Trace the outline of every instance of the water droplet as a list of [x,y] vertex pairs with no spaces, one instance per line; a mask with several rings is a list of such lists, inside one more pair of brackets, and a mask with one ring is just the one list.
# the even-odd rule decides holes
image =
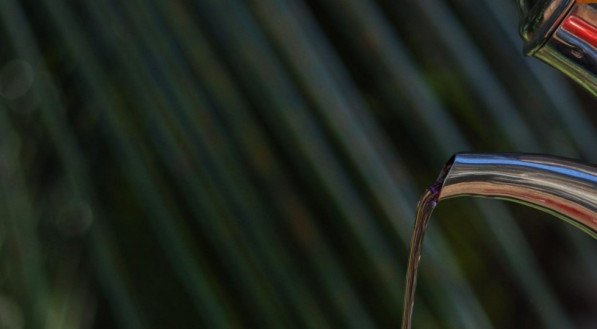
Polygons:
[[6,296],[0,295],[0,328],[13,329],[22,329],[24,326],[24,321],[22,311],[20,307],[10,298]]
[[584,56],[584,52],[582,50],[578,49],[573,49],[572,51],[571,49],[571,54],[575,57],[579,59],[582,59]]
[[30,89],[34,81],[34,72],[32,66],[27,62],[23,60],[12,60],[2,67],[0,71],[0,96],[10,100],[15,100],[25,95]]
[[74,237],[81,236],[87,233],[91,226],[93,221],[93,213],[91,207],[86,203],[83,202],[79,203],[75,203],[65,206],[56,219],[55,224],[59,231],[64,235],[70,237]]

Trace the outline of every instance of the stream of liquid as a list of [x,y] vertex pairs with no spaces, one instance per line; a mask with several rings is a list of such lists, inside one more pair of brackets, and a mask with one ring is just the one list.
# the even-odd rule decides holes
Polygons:
[[415,223],[410,245],[410,251],[407,269],[405,289],[402,323],[401,329],[411,329],[418,270],[421,254],[423,240],[426,229],[433,210],[436,207],[445,177],[450,169],[450,165],[447,165],[442,171],[437,181],[428,189],[425,192],[418,202],[417,207]]

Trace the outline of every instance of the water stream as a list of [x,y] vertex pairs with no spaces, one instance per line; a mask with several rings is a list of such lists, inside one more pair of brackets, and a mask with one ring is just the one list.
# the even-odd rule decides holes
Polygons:
[[433,210],[436,207],[444,180],[451,166],[447,165],[443,170],[436,182],[429,188],[425,192],[418,202],[415,223],[410,245],[410,251],[407,269],[405,289],[403,315],[401,329],[410,329],[412,324],[412,316],[414,305],[415,294],[417,279],[418,269],[421,256],[422,246],[424,235]]

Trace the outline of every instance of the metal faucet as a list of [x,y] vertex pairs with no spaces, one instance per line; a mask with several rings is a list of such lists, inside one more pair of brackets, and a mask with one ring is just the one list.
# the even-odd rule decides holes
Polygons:
[[597,167],[577,162],[573,160],[552,156],[525,154],[484,154],[462,153],[454,155],[446,165],[435,186],[439,191],[438,202],[445,199],[463,196],[473,196],[497,198],[524,204],[550,213],[577,227],[597,239]]
[[524,17],[520,29],[521,34],[526,43],[524,47],[524,54],[534,56],[540,59],[561,71],[577,82],[594,95],[597,96],[597,0],[516,0]]

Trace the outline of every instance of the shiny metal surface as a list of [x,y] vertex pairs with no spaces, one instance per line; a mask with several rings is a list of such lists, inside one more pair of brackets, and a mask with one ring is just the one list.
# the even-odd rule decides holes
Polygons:
[[498,198],[525,204],[550,213],[560,218],[590,234],[593,238],[597,238],[597,167],[584,164],[572,160],[552,156],[523,154],[455,154],[446,166],[438,201],[446,199],[463,196],[472,196]]
[[575,4],[575,0],[539,0],[531,7],[524,7],[523,12],[526,11],[526,15],[521,25],[521,34],[523,38],[527,42],[524,47],[525,54],[532,55],[538,50],[542,48],[558,27],[565,16]]
[[532,5],[530,1],[528,0],[516,0],[516,2],[517,2],[522,14],[525,15],[527,14],[529,9]]
[[527,42],[524,48],[525,54],[536,57],[540,59],[561,71],[580,84],[597,97],[597,1],[585,0],[538,0],[530,8],[526,1],[519,2],[523,13],[526,13],[521,28],[521,35]]

